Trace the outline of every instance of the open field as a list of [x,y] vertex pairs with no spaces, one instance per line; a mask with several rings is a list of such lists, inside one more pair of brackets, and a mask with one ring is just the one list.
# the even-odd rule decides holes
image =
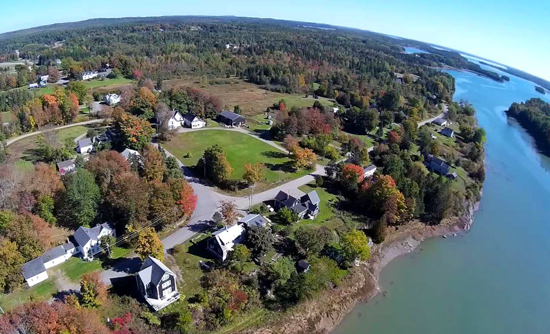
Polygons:
[[[219,130],[209,130],[205,131],[197,131],[184,133],[177,136],[163,146],[178,158],[187,166],[195,166],[207,148],[217,144],[223,148],[229,162],[234,169],[231,179],[240,180],[244,172],[244,164],[262,162],[266,167],[265,180],[256,185],[255,191],[261,191],[266,189],[273,185],[285,182],[306,175],[309,171],[301,171],[294,173],[289,166],[290,160],[286,154],[267,144],[253,137],[239,132]],[[186,154],[190,154],[188,158]]]
[[163,82],[163,88],[167,89],[180,86],[185,87],[192,87],[204,90],[221,99],[227,109],[232,110],[235,105],[239,105],[243,111],[243,115],[250,116],[265,112],[266,108],[273,106],[274,103],[278,103],[281,99],[285,100],[287,108],[294,106],[301,108],[312,106],[315,101],[319,101],[326,106],[331,106],[335,103],[328,99],[320,97],[316,99],[309,97],[306,98],[304,94],[290,94],[278,93],[265,90],[256,85],[236,78],[226,79],[220,79],[220,82],[228,82],[217,84],[201,84],[200,80],[196,78],[187,78],[181,79],[167,80]]
[[[128,79],[124,78],[115,78],[117,79],[94,80],[84,81],[85,86],[92,91],[99,88],[114,88],[122,86],[126,86],[133,83],[133,80]],[[41,96],[45,94],[51,94],[59,87],[64,87],[56,84],[49,84],[45,87],[32,90],[35,92],[35,96]]]

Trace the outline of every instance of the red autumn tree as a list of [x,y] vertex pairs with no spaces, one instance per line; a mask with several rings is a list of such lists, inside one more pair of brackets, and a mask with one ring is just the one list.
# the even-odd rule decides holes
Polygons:
[[299,146],[299,141],[294,136],[290,135],[286,135],[284,138],[283,145],[284,148],[291,152],[297,147]]
[[107,191],[114,177],[130,170],[129,164],[121,154],[115,151],[102,151],[91,156],[85,166],[87,170],[93,174],[98,185],[103,192]]
[[389,132],[387,136],[388,142],[391,144],[398,144],[400,143],[402,139],[398,132],[394,130],[393,130]]
[[347,164],[342,168],[341,177],[343,180],[348,181],[352,180],[356,182],[356,183],[360,183],[364,180],[364,175],[363,168],[357,165],[353,164]]
[[180,193],[180,198],[177,203],[180,207],[185,216],[190,217],[196,208],[197,204],[198,198],[190,184],[184,181],[181,188]]
[[316,135],[322,134],[326,134],[330,133],[331,129],[330,125],[326,121],[324,116],[319,109],[314,108],[309,110],[308,120],[310,127],[310,133]]

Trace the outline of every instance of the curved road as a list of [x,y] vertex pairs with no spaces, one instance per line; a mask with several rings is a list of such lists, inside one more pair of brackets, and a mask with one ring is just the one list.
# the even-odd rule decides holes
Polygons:
[[10,145],[19,140],[30,137],[47,132],[59,130],[72,127],[92,124],[104,122],[104,119],[94,119],[96,120],[92,120],[76,123],[65,125],[37,131],[24,134],[7,140],[6,143],[6,147]]

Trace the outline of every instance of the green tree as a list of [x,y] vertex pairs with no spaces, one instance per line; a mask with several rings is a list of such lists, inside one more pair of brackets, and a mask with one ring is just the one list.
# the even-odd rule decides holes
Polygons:
[[100,240],[100,245],[102,249],[106,252],[108,258],[112,258],[112,253],[114,248],[116,244],[116,239],[113,235],[109,235],[102,237]]
[[346,233],[341,237],[340,242],[343,254],[342,254],[347,262],[350,263],[356,259],[361,259],[359,260],[366,261],[370,256],[370,250],[368,244],[368,240],[366,236],[362,231],[357,230],[353,230]]
[[57,219],[54,215],[54,211],[55,203],[53,198],[48,195],[42,195],[38,200],[36,205],[34,209],[35,213],[51,225],[56,225]]
[[136,248],[136,252],[143,261],[148,257],[151,256],[161,261],[165,260],[164,259],[164,247],[162,242],[153,228],[149,227],[150,228],[146,228],[139,233]]
[[79,168],[76,172],[71,174],[66,178],[65,185],[66,190],[63,197],[62,204],[63,219],[66,224],[81,226],[89,226],[97,216],[98,207],[100,199],[100,190],[96,183],[92,174],[85,169]]
[[268,265],[266,271],[266,276],[269,281],[271,281],[273,286],[280,286],[285,284],[296,272],[295,261],[290,257],[286,256],[282,257],[275,262]]
[[379,115],[378,111],[373,109],[370,109],[364,112],[364,126],[365,126],[364,130],[368,133],[374,131],[377,127],[379,123]]
[[272,233],[270,229],[261,227],[253,226],[249,230],[246,236],[248,244],[251,245],[251,249],[255,256],[261,256],[265,254],[273,248],[274,238]]
[[206,177],[218,184],[222,184],[230,178],[233,172],[233,169],[227,160],[226,156],[222,149],[219,145],[215,145],[211,147],[206,149],[203,156],[203,160],[201,160],[201,164],[204,165],[199,167],[199,170],[206,169]]
[[11,241],[6,238],[0,238],[0,292],[9,292],[19,286],[22,280],[20,270],[25,260],[19,251],[16,243]]
[[300,226],[295,232],[295,240],[299,247],[305,254],[307,256],[318,254],[332,238],[332,233],[327,227],[323,226],[319,227],[309,226]]
[[239,245],[236,245],[231,255],[231,260],[233,264],[237,269],[240,273],[241,272],[243,271],[244,265],[247,261],[249,261],[251,256],[251,252],[246,246],[242,244],[237,244]]
[[67,86],[67,90],[70,92],[74,93],[77,97],[79,102],[80,101],[84,101],[86,97],[87,93],[87,91],[86,87],[84,83],[80,81],[70,81]]
[[80,294],[81,292],[81,305],[85,307],[92,308],[96,308],[102,305],[106,301],[107,297],[107,286],[102,282],[98,272],[91,272],[93,273],[86,274],[82,276],[81,281]]
[[381,99],[379,104],[382,108],[386,110],[390,110],[394,111],[398,109],[400,106],[401,101],[401,97],[400,93],[396,90],[391,90],[387,92],[386,92]]
[[291,209],[286,207],[282,207],[277,213],[278,220],[280,224],[286,225],[290,225],[297,222],[299,219],[299,217],[297,213]]

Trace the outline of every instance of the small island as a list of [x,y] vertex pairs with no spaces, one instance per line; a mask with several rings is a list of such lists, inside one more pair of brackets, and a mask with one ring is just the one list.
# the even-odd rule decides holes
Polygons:
[[539,86],[537,86],[536,85],[535,90],[538,92],[544,95],[546,94],[546,93],[545,89]]

